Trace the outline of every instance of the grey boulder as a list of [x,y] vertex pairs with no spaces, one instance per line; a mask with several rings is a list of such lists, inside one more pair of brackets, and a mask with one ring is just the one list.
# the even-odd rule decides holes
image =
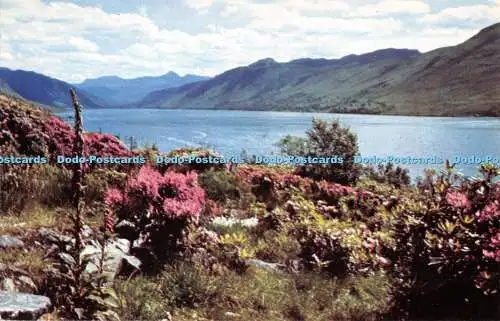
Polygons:
[[6,249],[11,248],[17,248],[24,247],[24,242],[18,238],[13,236],[7,235],[0,235],[0,248]]
[[50,299],[44,296],[15,292],[0,291],[0,319],[17,320],[36,320],[38,317],[47,312],[51,305]]

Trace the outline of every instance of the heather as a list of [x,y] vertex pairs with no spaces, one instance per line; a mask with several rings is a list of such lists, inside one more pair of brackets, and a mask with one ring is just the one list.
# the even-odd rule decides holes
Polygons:
[[[75,138],[75,134],[73,128],[58,117],[52,115],[46,111],[26,104],[25,102],[5,96],[1,96],[0,113],[0,134],[1,132],[0,144],[3,155],[7,155],[16,154],[30,156],[44,156],[53,160],[57,156],[62,155],[69,156],[73,156],[73,143]],[[90,133],[84,133],[85,148],[84,155],[117,156],[131,156],[132,154],[120,140],[110,134]]]
[[[0,181],[0,234],[21,238],[25,248],[0,249],[0,284],[3,289],[13,284],[16,290],[44,295],[52,299],[53,305],[44,318],[63,319],[136,320],[289,320],[474,319],[495,320],[500,318],[500,198],[499,169],[491,165],[480,166],[476,179],[462,178],[449,163],[440,172],[430,169],[416,185],[410,184],[406,171],[397,166],[366,168],[348,162],[343,166],[310,167],[239,165],[236,172],[222,166],[192,165],[159,165],[149,162],[145,165],[118,168],[104,167],[65,167],[50,165],[2,166]],[[0,102],[2,137],[1,148],[10,148],[23,155],[34,155],[40,147],[46,155],[99,153],[108,155],[153,154],[151,149],[128,151],[118,139],[110,135],[84,132],[84,120],[75,128],[59,119],[20,101],[2,101]],[[344,154],[348,160],[358,151],[356,136],[338,122],[327,123],[314,122],[306,140],[286,136],[280,143],[283,154],[299,151],[305,155]],[[109,270],[109,248],[126,248],[119,268]],[[216,155],[213,151],[187,148],[168,152],[168,156]]]

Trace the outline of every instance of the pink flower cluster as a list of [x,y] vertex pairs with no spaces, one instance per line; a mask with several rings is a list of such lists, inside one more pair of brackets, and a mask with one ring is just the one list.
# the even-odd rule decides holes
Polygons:
[[[68,124],[56,116],[51,116],[44,124],[44,130],[52,140],[51,153],[55,155],[72,155],[73,144],[75,137],[74,129]],[[88,155],[111,156],[121,157],[132,156],[132,154],[119,139],[109,134],[89,133],[84,133],[85,149],[85,153]]]
[[470,209],[471,207],[471,203],[468,199],[463,193],[457,192],[448,192],[446,195],[446,201],[453,207],[457,209]]
[[483,222],[490,221],[496,218],[500,219],[500,207],[499,202],[500,201],[496,200],[492,202],[485,206],[483,210],[476,212],[476,217],[478,218],[479,222]]
[[331,198],[333,197],[334,198],[342,196],[347,196],[347,195],[355,193],[355,191],[352,187],[346,186],[340,184],[332,183],[326,181],[322,181],[318,184],[319,188],[320,194],[325,197]]
[[72,153],[73,143],[75,136],[73,128],[59,118],[52,115],[44,125],[45,131],[48,135],[53,141],[53,145],[55,145],[51,147],[55,150],[51,150],[52,153],[63,155],[71,155]]
[[497,262],[500,262],[500,231],[493,235],[490,239],[490,241],[487,247],[487,249],[483,249],[483,255],[487,258],[493,259]]
[[199,217],[205,201],[205,191],[197,183],[197,175],[194,171],[186,174],[171,172],[167,172],[163,175],[148,166],[143,166],[136,176],[129,179],[123,191],[115,189],[109,189],[106,194],[105,201],[108,207],[113,208],[118,208],[127,212],[135,214],[149,212],[155,214],[164,215],[170,218],[193,217]]
[[91,155],[97,155],[105,157],[105,156],[128,157],[133,156],[132,152],[128,150],[124,143],[114,136],[109,134],[90,133],[86,133],[84,136],[86,152]]

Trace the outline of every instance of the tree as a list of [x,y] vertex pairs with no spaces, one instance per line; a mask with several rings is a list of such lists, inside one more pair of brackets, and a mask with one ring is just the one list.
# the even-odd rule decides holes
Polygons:
[[288,135],[279,141],[278,144],[283,154],[306,157],[333,157],[337,156],[338,163],[321,164],[308,164],[302,165],[297,168],[296,173],[302,176],[312,178],[318,180],[322,179],[342,184],[354,184],[357,180],[359,176],[359,168],[354,162],[354,158],[358,153],[357,136],[347,127],[342,127],[338,119],[329,123],[325,121],[313,119],[312,124],[312,128],[306,132],[307,138],[296,137]]

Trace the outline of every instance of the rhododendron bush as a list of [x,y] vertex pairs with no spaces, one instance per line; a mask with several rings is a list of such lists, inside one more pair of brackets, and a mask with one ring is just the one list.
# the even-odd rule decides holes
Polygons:
[[[448,173],[437,177],[431,177],[426,186],[421,186],[420,194],[397,206],[394,211],[396,220],[395,229],[396,250],[394,259],[397,263],[394,273],[400,296],[399,305],[404,308],[413,301],[413,309],[417,310],[423,306],[428,306],[431,300],[442,300],[433,304],[446,310],[446,304],[454,304],[459,300],[463,302],[463,309],[472,309],[467,305],[482,304],[487,306],[487,302],[498,302],[500,285],[500,244],[499,240],[500,226],[500,183],[493,180],[499,170],[491,166],[484,166],[481,170],[485,178],[478,180],[468,180],[457,178],[450,167]],[[488,311],[486,306],[483,310]]]
[[[44,123],[45,131],[52,140],[49,149],[52,156],[56,156],[60,155],[69,156],[73,155],[73,143],[75,136],[73,128],[58,117],[52,116]],[[123,142],[114,136],[109,134],[91,133],[84,133],[84,139],[85,143],[84,150],[85,155],[109,156],[122,157],[132,156],[134,154],[127,149]]]
[[0,152],[5,155],[13,155],[18,154],[30,156],[47,155],[48,151],[48,143],[50,139],[47,134],[43,129],[43,123],[48,116],[46,112],[31,106],[27,106],[19,101],[13,99],[8,103],[3,102],[0,105]]
[[[138,248],[146,249],[157,259],[165,259],[168,254],[179,250],[177,243],[186,227],[191,222],[196,222],[202,212],[206,212],[205,205],[205,192],[198,184],[197,180],[198,176],[195,172],[184,173],[167,172],[163,174],[147,166],[143,166],[136,175],[129,178],[123,190],[110,189],[106,192],[105,201],[109,211],[113,213],[115,218],[115,231],[136,244]],[[206,207],[217,210],[217,206],[209,202]]]

